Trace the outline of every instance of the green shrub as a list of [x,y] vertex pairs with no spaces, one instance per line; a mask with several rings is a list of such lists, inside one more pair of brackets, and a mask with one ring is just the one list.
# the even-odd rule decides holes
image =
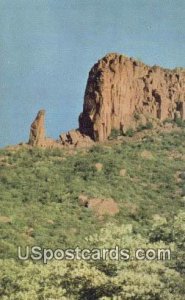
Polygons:
[[185,128],[185,120],[183,120],[180,118],[176,118],[175,121],[175,123],[178,127]]
[[127,129],[127,130],[124,134],[125,136],[132,137],[134,134],[135,133],[133,129],[131,128]]
[[178,127],[185,128],[185,120],[182,119],[178,117],[174,119],[167,119],[163,121],[163,124],[169,123],[174,124],[176,124]]
[[111,133],[108,138],[110,139],[114,139],[118,137],[119,136],[123,135],[122,131],[118,129],[113,129],[112,128]]
[[174,120],[170,118],[168,118],[164,120],[163,123],[164,124],[168,123],[172,123],[173,125],[174,121]]
[[140,131],[148,129],[152,129],[153,127],[153,123],[149,121],[144,125],[145,124],[140,124],[137,129],[137,131]]
[[[12,259],[0,261],[0,294],[2,300],[21,300],[25,299],[34,300],[53,298],[66,300],[69,299],[93,300],[104,299],[120,299],[131,300],[135,299],[144,300],[155,299],[184,300],[184,287],[185,281],[181,273],[175,270],[166,262],[162,260],[136,260],[134,254],[136,249],[154,249],[156,252],[159,249],[173,249],[174,245],[170,244],[166,245],[163,241],[152,243],[147,239],[138,234],[134,234],[132,226],[128,224],[120,226],[110,223],[100,230],[98,234],[93,234],[85,238],[89,244],[88,248],[109,249],[114,249],[119,246],[119,249],[130,249],[130,254],[134,258],[129,260],[113,260],[108,257],[102,262],[101,260],[89,261],[76,260],[70,261],[52,261],[45,265],[28,261],[21,263],[16,262]],[[175,228],[180,226],[179,233],[184,234],[184,229],[183,224],[184,216],[180,215],[175,222]]]

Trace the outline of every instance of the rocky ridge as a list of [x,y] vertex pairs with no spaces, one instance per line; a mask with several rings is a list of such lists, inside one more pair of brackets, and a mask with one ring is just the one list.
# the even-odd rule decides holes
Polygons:
[[66,133],[60,134],[58,141],[46,138],[44,127],[45,111],[41,110],[32,124],[30,131],[30,136],[28,144],[32,146],[51,147],[87,147],[92,145],[96,141],[106,141],[114,129],[124,133],[131,128],[135,130],[140,126],[151,122],[153,126],[162,126],[164,120],[170,119],[171,120],[180,119],[185,120],[185,69],[179,68],[172,70],[162,68],[158,66],[151,67],[137,60],[115,53],[110,53],[98,61],[90,70],[85,92],[83,110],[79,117],[79,129],[72,130]]

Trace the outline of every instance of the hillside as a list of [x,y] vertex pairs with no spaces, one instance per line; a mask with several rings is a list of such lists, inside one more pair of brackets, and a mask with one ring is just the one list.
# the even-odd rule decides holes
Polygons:
[[[184,211],[185,201],[185,128],[176,128],[172,130],[157,132],[151,129],[144,129],[140,135],[132,133],[133,137],[125,136],[116,138],[115,131],[112,139],[102,143],[97,143],[89,148],[56,149],[25,147],[0,150],[1,177],[0,210],[0,221],[1,235],[0,250],[1,256],[0,295],[1,299],[121,299],[184,299],[184,251],[185,215]],[[36,246],[44,248],[59,249],[75,248],[78,244],[81,248],[112,248],[117,245],[124,248],[128,248],[132,251],[137,248],[171,248],[173,254],[171,260],[161,261],[156,260],[146,261],[131,260],[118,262],[113,260],[67,261],[57,261],[53,260],[46,265],[31,260],[23,262],[18,259],[17,252],[17,247]],[[99,199],[103,201],[114,201],[118,208],[114,215],[109,214],[109,209],[102,213],[86,203],[82,199],[93,202]]]

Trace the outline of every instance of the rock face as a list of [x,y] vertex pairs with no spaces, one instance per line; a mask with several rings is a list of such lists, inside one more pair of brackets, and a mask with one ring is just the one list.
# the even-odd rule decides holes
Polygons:
[[124,131],[130,128],[135,128],[140,125],[144,125],[149,121],[156,122],[160,122],[166,119],[173,119],[178,118],[185,119],[185,69],[178,69],[170,70],[161,68],[157,66],[150,67],[136,60],[114,53],[107,55],[96,63],[90,71],[85,93],[83,111],[79,118],[79,129],[81,133],[89,136],[96,141],[102,141],[107,139],[113,129]]
[[32,146],[44,146],[45,144],[46,139],[45,136],[45,124],[44,126],[45,120],[45,110],[40,110],[37,115],[35,119],[31,125],[30,132],[29,140],[28,144]]

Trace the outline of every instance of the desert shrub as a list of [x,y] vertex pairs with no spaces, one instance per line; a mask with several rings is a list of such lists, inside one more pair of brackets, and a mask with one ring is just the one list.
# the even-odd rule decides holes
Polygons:
[[96,154],[105,154],[107,152],[105,148],[100,145],[95,145],[89,149],[89,153]]
[[175,258],[175,260],[172,265],[178,272],[185,274],[185,265],[184,261],[185,255],[184,257],[185,249],[185,212],[183,211],[179,211],[179,213],[168,221],[167,221],[165,217],[163,217],[157,216],[152,225],[151,232],[150,230],[149,238],[151,242],[162,241],[166,243],[172,243],[172,241],[175,245],[174,252],[173,254]]
[[80,176],[85,180],[88,180],[89,179],[95,174],[96,170],[94,165],[86,158],[82,159],[80,161],[76,161],[74,164],[74,173]]
[[122,131],[118,129],[112,129],[111,132],[110,136],[109,134],[109,139],[114,139],[118,137],[119,136],[123,135]]
[[174,119],[168,118],[164,120],[163,123],[163,124],[170,123],[174,123]]
[[174,123],[175,121],[175,123],[178,127],[185,128],[185,121],[183,119],[179,118],[175,118]]
[[140,124],[137,129],[137,131],[141,131],[147,129],[152,129],[153,127],[153,123],[149,121],[145,124]]
[[128,128],[124,134],[125,136],[132,137],[134,134],[134,130],[131,128],[129,128],[129,130]]
[[113,180],[113,178],[115,175],[119,175],[120,165],[120,161],[115,160],[114,155],[112,158],[111,156],[106,159],[106,163],[104,163],[104,166],[103,171],[105,176]]
[[181,118],[178,117],[174,119],[169,119],[169,118],[163,121],[163,124],[169,123],[177,125],[178,127],[185,128],[185,121]]
[[170,224],[170,226],[165,217],[161,217],[160,215],[157,215],[155,220],[153,220],[152,225],[152,226],[149,237],[150,241],[153,242],[161,241],[167,242],[169,243],[174,241],[173,233],[172,228],[172,224]]
[[[112,260],[108,257],[104,262],[102,268],[102,261],[83,261],[79,260],[69,261],[53,261],[45,265],[28,261],[21,264],[12,260],[8,260],[0,261],[1,274],[0,275],[0,291],[1,299],[20,299],[33,299],[37,300],[46,298],[69,299],[123,299],[128,300],[137,299],[144,300],[153,299],[184,300],[184,280],[181,274],[175,270],[171,269],[165,261],[151,260]],[[121,249],[130,249],[133,258],[135,250],[140,248],[145,249],[150,249],[173,248],[173,244],[166,245],[164,242],[151,243],[147,238],[143,238],[140,234],[134,234],[133,229],[131,225],[125,225],[119,226],[108,222],[107,226],[102,228],[98,234],[93,234],[85,238],[90,246],[102,249],[113,249],[117,246]],[[175,221],[182,223],[181,216]]]

